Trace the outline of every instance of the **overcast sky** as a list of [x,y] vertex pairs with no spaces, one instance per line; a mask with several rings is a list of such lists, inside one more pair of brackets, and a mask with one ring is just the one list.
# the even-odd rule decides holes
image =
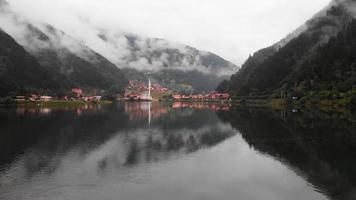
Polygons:
[[14,9],[35,20],[43,20],[73,35],[78,34],[78,28],[83,21],[100,27],[137,34],[144,36],[162,38],[190,45],[199,49],[213,52],[237,64],[241,64],[249,55],[259,49],[275,43],[299,26],[328,4],[331,0],[203,0],[7,0]]

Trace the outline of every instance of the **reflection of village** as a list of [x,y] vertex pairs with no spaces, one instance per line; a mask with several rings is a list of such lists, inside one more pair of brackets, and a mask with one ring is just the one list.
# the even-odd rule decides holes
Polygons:
[[78,116],[82,114],[84,111],[88,110],[92,111],[96,110],[100,110],[102,107],[102,105],[100,104],[85,104],[85,105],[73,107],[63,107],[57,108],[37,107],[24,107],[22,106],[16,107],[16,114],[20,115],[31,114],[35,114],[48,115],[52,113],[54,111],[74,111]]
[[182,109],[194,109],[201,110],[205,109],[215,111],[229,111],[232,105],[227,103],[215,104],[192,102],[174,102],[171,104],[164,104],[152,102],[138,103],[135,102],[131,103],[124,103],[124,110],[127,115],[128,114],[130,121],[135,121],[145,119],[149,119],[149,120],[160,117],[167,114],[171,111]]
[[153,103],[147,102],[145,103],[125,103],[124,106],[124,110],[127,115],[128,113],[129,119],[130,121],[134,121],[143,119],[152,118],[157,118],[168,113],[168,107],[163,106],[157,103]]
[[203,103],[193,102],[195,103],[185,102],[175,102],[172,104],[172,108],[175,109],[187,108],[196,109],[206,109],[216,111],[229,111],[232,105],[228,103],[215,104]]
[[130,81],[129,86],[125,89],[124,100],[129,101],[177,101],[190,101],[194,102],[215,101],[227,101],[231,100],[230,94],[226,93],[220,93],[213,91],[208,93],[198,94],[179,94],[170,90],[167,88],[163,87],[159,84],[156,83],[152,85],[150,79],[147,86],[144,82],[136,81]]
[[[205,109],[215,111],[229,111],[232,105],[227,103],[213,104],[206,103],[200,102],[175,102],[168,104],[164,104],[157,102],[133,102],[129,103],[123,103],[119,105],[123,107],[125,112],[128,116],[130,121],[144,120],[149,119],[149,120],[161,117],[167,114],[171,111],[182,109],[196,109],[201,110]],[[100,104],[86,104],[76,107],[51,108],[41,107],[17,107],[15,112],[19,115],[32,114],[37,114],[46,115],[50,114],[54,111],[74,111],[78,115],[80,115],[87,110],[93,111],[94,110],[100,110],[103,106]]]

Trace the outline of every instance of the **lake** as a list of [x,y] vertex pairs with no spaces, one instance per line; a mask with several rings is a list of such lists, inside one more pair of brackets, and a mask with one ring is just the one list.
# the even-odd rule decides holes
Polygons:
[[343,114],[327,113],[319,111],[276,111],[265,109],[234,107],[227,104],[201,104],[177,103],[171,104],[149,103],[120,103],[120,104],[101,106],[89,106],[73,109],[12,108],[0,110],[0,199],[9,200],[53,200],[73,199],[94,200],[233,200],[239,199],[246,200],[356,200],[356,123]]

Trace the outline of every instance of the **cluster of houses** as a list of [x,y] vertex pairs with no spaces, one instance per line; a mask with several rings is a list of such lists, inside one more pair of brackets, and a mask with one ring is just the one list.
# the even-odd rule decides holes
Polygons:
[[175,94],[171,96],[174,101],[208,101],[225,100],[229,100],[231,99],[231,95],[227,93],[219,93],[214,91],[207,94],[186,95]]
[[16,101],[19,102],[24,102],[28,100],[28,101],[33,102],[40,101],[47,102],[52,100],[54,98],[50,96],[41,96],[33,94],[28,97],[24,96],[16,96]]
[[16,96],[16,99],[14,99],[18,102],[24,102],[28,101],[33,102],[49,102],[55,99],[57,100],[74,101],[81,101],[92,102],[101,101],[102,97],[100,96],[89,96],[84,94],[82,89],[78,88],[73,88],[71,92],[72,92],[72,95],[69,96],[65,96],[61,98],[54,97],[50,96],[44,96],[33,94],[32,94],[29,96]]
[[66,96],[65,95],[64,100],[80,100],[88,102],[88,101],[91,102],[101,101],[102,97],[103,96],[92,95],[94,96],[86,95],[84,94],[82,89],[80,88],[74,88],[73,87],[72,92],[74,95],[74,97],[70,97]]
[[227,93],[219,93],[215,91],[205,94],[184,95],[180,94],[175,94],[168,96],[171,92],[170,90],[158,84],[151,84],[150,79],[146,85],[144,82],[131,80],[128,87],[126,88],[123,100],[132,101],[151,101],[152,99],[151,93],[153,93],[157,96],[161,96],[164,95],[165,100],[182,101],[198,101],[196,102],[203,101],[227,101],[231,99],[231,95]]
[[[157,83],[153,83],[149,88],[149,83],[148,85],[142,81],[130,80],[127,89],[129,91],[147,91],[150,87],[152,91],[159,92],[167,92],[170,90],[166,88]],[[150,83],[150,80],[149,81]]]
[[151,95],[151,92],[158,94],[162,93],[166,93],[170,90],[158,84],[151,84],[151,83],[150,79],[147,86],[145,83],[138,81],[129,81],[129,86],[126,88],[124,96],[124,100],[141,101],[152,101],[153,99]]
[[146,93],[132,92],[125,92],[124,99],[124,100],[129,101],[148,101],[149,99],[148,100],[148,95]]

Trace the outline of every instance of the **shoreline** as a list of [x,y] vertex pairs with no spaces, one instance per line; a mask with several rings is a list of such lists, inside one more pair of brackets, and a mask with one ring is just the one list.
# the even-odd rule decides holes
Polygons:
[[162,102],[169,102],[174,103],[178,102],[185,103],[202,103],[221,104],[228,103],[233,105],[251,107],[264,107],[279,108],[294,107],[313,108],[317,108],[325,110],[329,109],[334,110],[342,110],[349,109],[352,107],[356,107],[356,105],[353,105],[351,98],[345,98],[330,100],[326,100],[314,101],[313,99],[305,100],[298,100],[272,99],[268,99],[254,98],[252,97],[248,99],[244,99],[238,98],[240,99],[222,100],[207,100],[203,101],[199,100],[187,100],[173,101],[175,100],[169,101],[159,101]]
[[103,101],[94,102],[78,101],[71,101],[57,100],[53,100],[51,101],[46,102],[44,101],[32,102],[28,101],[22,102],[0,103],[0,108],[12,107],[16,107],[37,108],[74,108],[79,107],[87,105],[104,105],[111,104],[114,102],[105,100]]
[[[161,101],[156,101],[162,103],[191,103],[214,104],[230,104],[233,106],[256,107],[263,107],[275,109],[279,110],[284,109],[288,107],[304,109],[318,109],[328,111],[337,111],[342,112],[348,110],[351,108],[356,108],[356,105],[352,104],[351,98],[347,98],[331,100],[321,100],[317,102],[310,100],[295,100],[273,99],[266,99],[254,98],[252,97],[248,99],[215,100],[207,100],[203,101],[199,100]],[[105,100],[96,102],[76,101],[53,100],[46,102],[43,101],[33,102],[28,101],[24,102],[18,102],[0,103],[0,108],[9,107],[27,107],[32,108],[36,107],[45,108],[64,108],[79,107],[87,105],[102,105],[113,104],[114,102]],[[122,101],[125,102],[143,102],[141,101]]]

